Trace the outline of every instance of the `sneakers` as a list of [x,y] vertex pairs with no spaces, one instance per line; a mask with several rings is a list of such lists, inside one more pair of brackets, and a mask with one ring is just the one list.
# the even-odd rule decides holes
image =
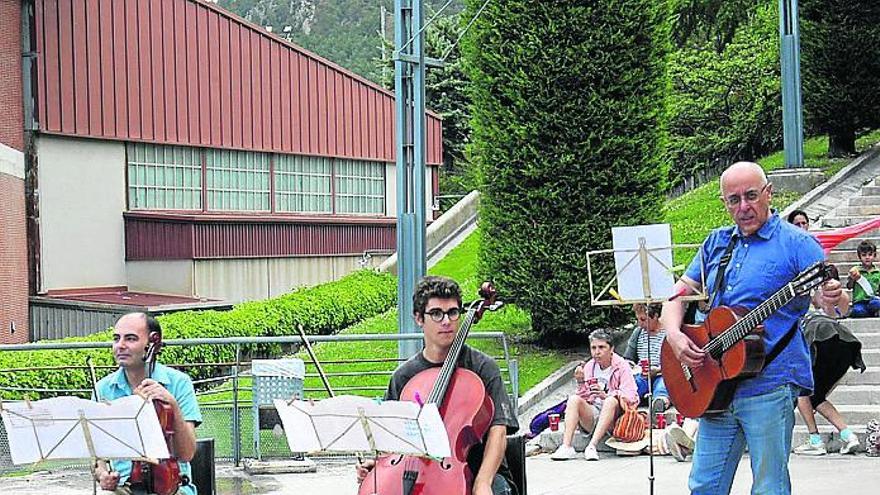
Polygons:
[[599,459],[598,453],[595,446],[589,444],[585,449],[583,454],[585,459],[588,461],[598,461]]
[[575,450],[572,446],[567,446],[563,444],[556,451],[551,454],[550,458],[553,460],[568,460],[576,458],[577,454]]
[[680,426],[675,424],[668,427],[665,431],[665,437],[666,444],[671,455],[679,462],[685,462],[687,455],[692,454],[695,444],[694,439],[688,436],[684,429]]
[[853,433],[850,436],[848,441],[843,445],[841,447],[839,451],[840,454],[847,454],[851,453],[855,454],[860,445],[857,435]]
[[695,440],[689,436],[685,430],[681,426],[674,424],[667,428],[667,441],[672,440],[672,443],[675,443],[690,450],[693,450],[695,446]]
[[804,444],[795,448],[794,451],[795,454],[813,456],[821,456],[827,454],[826,447],[824,443],[814,444],[807,440]]

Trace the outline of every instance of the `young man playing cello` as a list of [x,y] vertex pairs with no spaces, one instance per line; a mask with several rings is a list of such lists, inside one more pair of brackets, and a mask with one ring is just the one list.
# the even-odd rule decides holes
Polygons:
[[[492,358],[481,352],[464,345],[458,360],[458,367],[473,371],[479,376],[494,405],[494,414],[488,430],[481,443],[472,447],[468,455],[468,464],[474,476],[472,494],[477,495],[505,495],[515,493],[509,472],[504,461],[507,434],[517,432],[519,425],[508,399],[499,368]],[[406,384],[421,371],[441,366],[446,359],[458,331],[462,308],[461,292],[457,282],[445,277],[426,276],[417,285],[413,298],[414,320],[423,329],[425,348],[396,369],[385,394],[385,400],[398,400]],[[360,484],[369,475],[375,465],[374,460],[367,460],[357,466],[357,477]],[[453,388],[448,393],[455,393]]]
[[[191,379],[184,373],[156,363],[151,377],[147,377],[147,368],[144,358],[151,333],[158,333],[161,337],[161,329],[156,319],[143,313],[129,313],[121,317],[114,326],[112,351],[119,369],[99,381],[96,386],[97,399],[109,401],[138,393],[147,400],[158,400],[169,404],[174,412],[173,453],[179,463],[181,478],[192,479],[190,462],[196,452],[196,441],[195,428],[202,420]],[[129,483],[132,461],[111,461],[110,465],[104,461],[98,461],[93,475],[102,489],[122,495],[137,493],[138,487],[132,487]],[[190,483],[181,485],[177,493],[181,495],[197,495],[196,487]]]

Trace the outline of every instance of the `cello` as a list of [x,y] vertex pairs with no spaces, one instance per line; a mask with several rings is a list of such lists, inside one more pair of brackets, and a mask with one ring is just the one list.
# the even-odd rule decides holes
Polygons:
[[471,326],[479,321],[485,310],[496,310],[502,303],[495,302],[496,292],[490,283],[485,282],[480,289],[480,299],[468,305],[466,316],[457,333],[442,366],[421,371],[409,380],[400,394],[400,399],[421,402],[420,398],[428,396],[426,403],[437,403],[448,435],[452,456],[441,460],[432,460],[418,457],[401,455],[386,455],[379,458],[373,471],[360,485],[359,495],[470,495],[475,474],[470,471],[467,462],[468,450],[481,442],[488,430],[494,415],[495,407],[479,375],[469,370],[457,367],[457,362]]
[[[155,463],[144,461],[133,461],[129,480],[134,493],[153,493],[157,495],[172,495],[178,492],[181,485],[187,485],[190,481],[185,477],[181,478],[179,465],[173,451],[174,419],[174,410],[170,405],[160,400],[154,399],[153,403],[167,447],[171,457],[167,459],[162,459]],[[146,377],[151,378],[157,358],[161,351],[162,346],[161,335],[157,332],[151,332],[149,336],[149,342],[143,359],[146,364]]]

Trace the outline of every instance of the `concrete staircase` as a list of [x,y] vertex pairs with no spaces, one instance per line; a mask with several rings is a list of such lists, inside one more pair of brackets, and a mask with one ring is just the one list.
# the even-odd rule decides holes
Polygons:
[[[841,322],[852,330],[862,343],[862,357],[868,367],[863,374],[851,369],[828,398],[841,413],[850,427],[857,432],[864,447],[865,425],[870,419],[880,419],[880,318],[845,319]],[[861,187],[857,193],[842,201],[821,219],[820,228],[832,229],[851,225],[877,217],[880,213],[880,179],[874,178]],[[843,279],[849,269],[859,263],[855,250],[858,243],[868,238],[880,247],[880,231],[873,230],[860,237],[843,242],[830,253],[828,259],[837,266]],[[815,419],[831,453],[839,449],[840,441],[837,430],[818,413]],[[795,446],[805,442],[808,435],[802,419],[798,414],[793,441]]]

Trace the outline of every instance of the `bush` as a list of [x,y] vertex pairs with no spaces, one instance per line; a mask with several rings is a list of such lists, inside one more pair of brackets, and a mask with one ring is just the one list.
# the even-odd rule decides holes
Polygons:
[[[649,0],[512,1],[490,2],[467,34],[462,55],[472,83],[473,140],[470,152],[481,176],[482,273],[492,279],[507,300],[529,311],[535,329],[544,345],[583,343],[583,329],[601,322],[607,325],[607,313],[589,308],[590,294],[586,266],[586,251],[609,247],[612,226],[653,223],[661,213],[666,170],[663,158],[665,69],[668,40],[666,3]],[[484,4],[481,0],[468,1],[471,14]],[[610,266],[592,266],[597,269],[607,274]]]
[[[308,288],[301,288],[277,298],[239,304],[229,311],[185,311],[159,316],[164,339],[182,339],[298,335],[297,325],[301,324],[308,335],[329,334],[387,310],[396,304],[396,279],[389,274],[379,274],[370,270],[361,270],[336,281]],[[65,367],[83,366],[87,356],[92,356],[95,366],[114,366],[114,361],[108,349],[91,350],[56,350],[8,352],[0,355],[0,370],[23,367],[61,367],[62,371],[41,369],[0,373],[0,388],[12,387],[89,390],[92,386],[85,370],[71,370],[63,371]],[[186,345],[169,347],[162,351],[161,362],[180,364],[229,362],[235,360],[235,347],[231,345],[220,346]],[[87,337],[64,339],[63,342],[109,342],[113,331],[107,330]],[[216,375],[220,367],[194,367],[188,372],[195,380]],[[23,398],[23,392],[1,391],[3,399]],[[265,353],[267,349],[253,348],[252,352]]]

